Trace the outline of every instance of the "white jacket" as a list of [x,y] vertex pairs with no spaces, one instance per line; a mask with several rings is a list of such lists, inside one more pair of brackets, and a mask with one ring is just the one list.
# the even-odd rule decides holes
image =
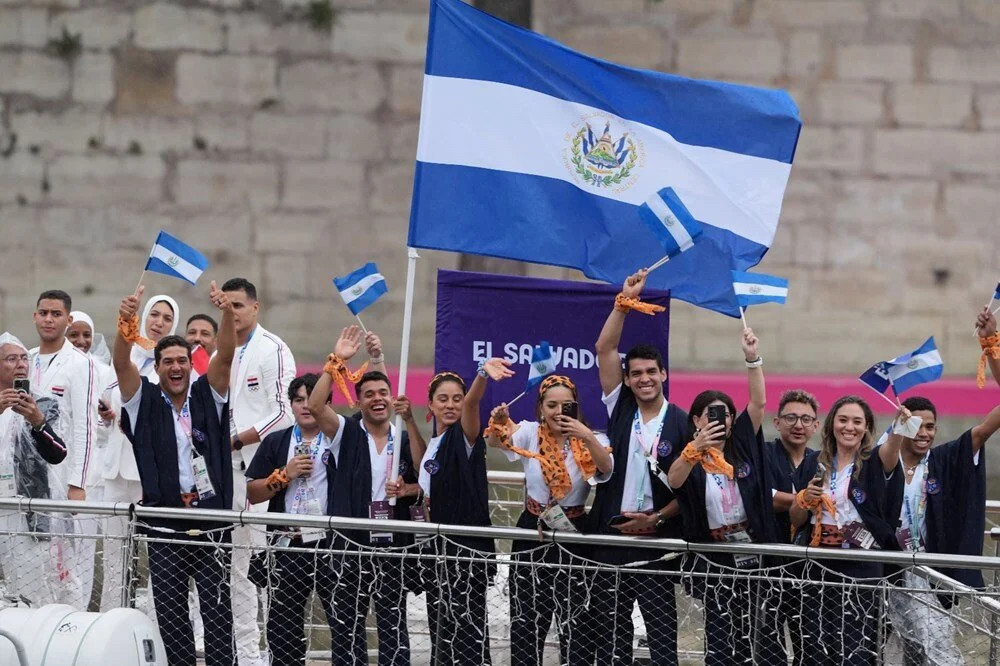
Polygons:
[[68,340],[64,338],[62,347],[45,367],[41,367],[38,348],[30,349],[29,376],[34,397],[53,397],[59,405],[59,418],[53,426],[68,448],[67,458],[58,468],[57,473],[67,485],[86,488],[89,470],[96,452],[95,441],[97,422],[97,403],[101,389],[95,364],[84,352],[78,349]]
[[[258,324],[244,349],[240,347],[236,349],[231,370],[229,400],[231,436],[253,427],[262,441],[270,433],[291,426],[294,421],[287,393],[289,385],[297,373],[294,358],[288,347],[281,339]],[[251,444],[233,452],[232,461],[234,469],[248,467],[260,444]]]

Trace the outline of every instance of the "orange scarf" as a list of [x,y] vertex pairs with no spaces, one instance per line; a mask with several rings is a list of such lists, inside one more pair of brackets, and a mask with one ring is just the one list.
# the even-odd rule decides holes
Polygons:
[[637,298],[629,298],[620,293],[615,297],[614,308],[615,310],[626,313],[633,310],[644,314],[651,315],[665,310],[665,307],[656,304],[643,302]]
[[682,452],[682,458],[692,466],[700,464],[706,473],[717,474],[721,474],[732,480],[734,477],[734,471],[732,465],[726,461],[722,450],[715,447],[711,447],[702,452],[698,451],[697,447],[690,441]]
[[[561,445],[545,422],[539,424],[539,453],[513,446],[511,439],[513,425],[509,420],[501,426],[491,418],[483,436],[496,435],[500,442],[501,447],[523,457],[537,460],[540,465],[543,477],[554,500],[562,500],[572,488],[572,484]],[[574,460],[587,481],[595,475],[597,468],[589,451],[581,440],[570,437],[570,446]]]
[[980,344],[983,352],[979,360],[976,379],[978,388],[984,388],[986,382],[985,371],[988,357],[994,359],[1000,359],[1000,332],[991,336],[985,337],[980,337]]
[[140,335],[139,320],[138,315],[134,315],[131,319],[126,320],[119,315],[118,320],[118,330],[126,341],[133,343],[146,350],[151,350],[155,348],[156,344],[151,340]]
[[836,518],[836,505],[832,496],[824,493],[819,499],[808,500],[805,494],[806,492],[804,488],[798,492],[795,497],[796,505],[800,508],[811,511],[814,516],[814,524],[809,545],[811,547],[816,547],[819,545],[822,533],[822,525],[821,520],[824,509],[832,516]]
[[354,372],[349,371],[344,361],[335,354],[330,354],[324,367],[323,372],[330,375],[332,380],[335,382],[338,388],[347,400],[350,407],[354,408],[355,402],[349,390],[347,383],[356,383],[363,375],[368,366],[368,361],[364,362],[358,370]]

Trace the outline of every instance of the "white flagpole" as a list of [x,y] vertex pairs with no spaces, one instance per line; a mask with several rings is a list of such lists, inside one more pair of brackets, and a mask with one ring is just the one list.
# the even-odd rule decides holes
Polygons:
[[358,322],[358,323],[362,329],[362,330],[366,337],[368,335],[368,331],[362,321],[359,315],[355,315]]
[[[406,385],[412,313],[415,271],[416,262],[419,256],[414,248],[407,247],[408,257],[403,321],[400,366],[400,375],[398,381],[397,395],[405,395]],[[394,445],[390,481],[396,482],[398,475],[398,470],[403,428],[402,416],[397,415],[395,419],[395,425],[400,441]],[[390,505],[396,505],[396,497],[389,499]]]
[[741,319],[744,327],[744,329],[749,328],[745,315],[745,311],[743,307],[741,306],[739,307],[740,315]]
[[524,391],[523,391],[507,403],[508,407],[513,404],[522,397],[526,394],[526,390]]
[[651,272],[665,264],[670,259],[669,254],[653,264],[647,269],[647,273]]

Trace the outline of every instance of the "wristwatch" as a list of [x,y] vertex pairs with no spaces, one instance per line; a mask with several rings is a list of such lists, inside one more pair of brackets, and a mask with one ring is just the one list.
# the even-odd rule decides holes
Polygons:
[[659,528],[666,524],[667,520],[662,514],[658,513],[658,519],[655,525],[656,528]]
[[242,449],[245,444],[240,440],[238,434],[232,438],[231,445],[232,450],[238,451]]

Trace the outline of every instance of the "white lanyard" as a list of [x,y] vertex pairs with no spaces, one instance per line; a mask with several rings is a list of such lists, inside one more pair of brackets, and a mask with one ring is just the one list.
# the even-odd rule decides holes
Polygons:
[[732,525],[738,522],[737,520],[740,503],[740,496],[737,480],[730,480],[723,475],[713,474],[710,474],[721,493],[723,520],[725,525]]
[[845,501],[842,505],[837,492],[838,485],[837,476],[838,476],[835,459],[831,466],[830,480],[831,494],[833,495],[837,511],[836,521],[839,527],[843,527],[843,516],[846,506],[851,502],[848,496],[849,490],[850,478],[853,471],[854,463],[850,463],[845,471],[845,475],[848,480],[848,492],[844,493]]
[[[309,454],[314,463],[313,472],[307,476],[301,476],[296,479],[297,483],[293,493],[291,513],[321,514],[320,509],[312,481],[312,474],[316,473],[315,463],[323,441],[323,434],[320,430],[311,444]],[[300,427],[296,425],[293,429],[293,436],[295,440],[295,446],[292,451],[293,457],[296,455],[295,450],[303,441]],[[306,511],[300,511],[304,507]]]
[[[385,482],[389,481],[391,477],[394,448],[394,438],[391,425],[387,437],[387,444],[384,453],[386,455],[385,472]],[[373,435],[362,426],[368,438],[369,446],[378,454],[377,445]],[[372,495],[371,499],[374,500],[377,490],[373,483],[371,490]]]
[[[655,437],[649,448],[647,449],[642,432],[643,428],[641,422],[640,411],[637,407],[633,422],[633,431],[636,441],[639,446],[640,466],[641,472],[636,487],[636,503],[637,511],[644,510],[645,491],[648,478],[645,468],[645,463],[648,462],[655,473],[658,469],[653,453],[661,437],[666,417],[665,413],[660,420]],[[665,475],[661,478],[665,483]],[[662,476],[662,471],[657,474]]]
[[914,493],[908,493],[904,492],[903,500],[909,526],[910,534],[914,544],[920,545],[921,539],[921,527],[925,517],[926,509],[926,475],[929,455],[925,455],[917,465],[925,471],[921,476],[919,493],[916,506],[911,506],[911,498]]
[[192,451],[192,457],[198,455],[194,445],[192,434],[192,424],[190,408],[190,395],[187,396],[183,405],[180,411],[175,410],[172,402],[161,388],[161,395],[169,407],[174,418],[181,426],[181,428],[187,439]]

